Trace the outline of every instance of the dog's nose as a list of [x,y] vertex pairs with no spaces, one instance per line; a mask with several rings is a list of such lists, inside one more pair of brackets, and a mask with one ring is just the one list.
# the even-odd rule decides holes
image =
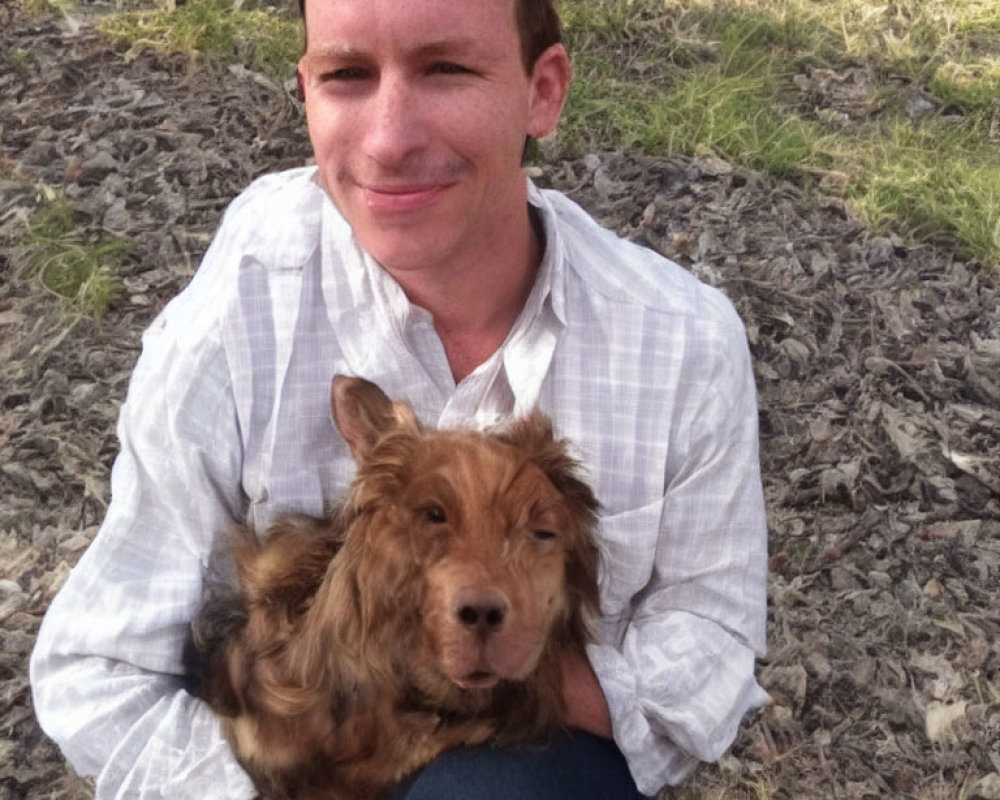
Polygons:
[[507,603],[502,597],[491,593],[479,593],[473,596],[467,595],[461,598],[456,605],[456,616],[460,623],[467,628],[482,633],[490,633],[499,629],[502,625],[507,614]]

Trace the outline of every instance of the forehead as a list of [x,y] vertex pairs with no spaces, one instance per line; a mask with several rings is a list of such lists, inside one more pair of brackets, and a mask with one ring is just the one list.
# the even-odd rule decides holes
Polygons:
[[492,49],[517,40],[515,0],[305,0],[308,47],[367,50],[390,45],[406,47],[455,42],[462,42],[465,46],[476,45]]

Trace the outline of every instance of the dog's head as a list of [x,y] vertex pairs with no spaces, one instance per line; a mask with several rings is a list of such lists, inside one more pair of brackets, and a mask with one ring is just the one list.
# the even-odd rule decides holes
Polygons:
[[549,420],[537,412],[497,435],[455,430],[434,431],[423,428],[407,406],[392,403],[373,383],[337,376],[332,389],[333,419],[359,464],[344,513],[351,519],[343,554],[355,576],[348,600],[354,609],[353,635],[379,653],[390,653],[391,668],[417,670],[424,689],[435,691],[490,689],[501,681],[527,679],[545,651],[586,641],[589,619],[597,610],[595,527],[597,503],[562,441],[555,440]]

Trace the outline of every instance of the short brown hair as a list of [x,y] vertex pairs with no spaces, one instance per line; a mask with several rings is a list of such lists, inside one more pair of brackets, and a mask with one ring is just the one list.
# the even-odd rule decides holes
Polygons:
[[560,21],[553,0],[516,0],[516,21],[522,57],[526,72],[530,74],[538,57],[549,47],[562,41],[562,31]]
[[[562,31],[558,14],[554,6],[554,0],[515,0],[516,22],[519,37],[522,59],[526,72],[530,74],[538,57],[549,47],[562,41]],[[305,23],[305,0],[298,0],[301,15]]]

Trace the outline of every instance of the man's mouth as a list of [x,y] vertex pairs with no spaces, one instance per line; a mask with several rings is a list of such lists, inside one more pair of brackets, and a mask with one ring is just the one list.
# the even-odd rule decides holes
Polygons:
[[418,210],[433,204],[448,187],[448,184],[421,184],[404,186],[387,186],[371,185],[363,187],[364,202],[368,209],[374,213],[392,214]]

